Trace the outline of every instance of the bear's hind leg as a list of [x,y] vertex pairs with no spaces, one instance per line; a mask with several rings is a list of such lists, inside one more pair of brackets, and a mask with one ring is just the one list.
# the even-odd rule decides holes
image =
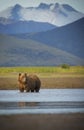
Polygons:
[[34,92],[34,90],[31,90],[31,92]]
[[35,92],[39,92],[39,89],[35,89]]

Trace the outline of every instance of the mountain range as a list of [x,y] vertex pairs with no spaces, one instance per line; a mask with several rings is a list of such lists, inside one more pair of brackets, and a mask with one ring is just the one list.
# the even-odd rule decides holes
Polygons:
[[66,4],[61,4],[57,3],[53,4],[48,4],[42,3],[37,7],[22,7],[21,5],[17,4],[14,6],[8,8],[0,13],[0,66],[16,66],[39,65],[58,65],[62,64],[79,65],[84,65],[84,52],[83,54],[84,48],[84,14],[80,12],[79,12],[70,6]]
[[70,6],[66,4],[61,4],[57,3],[53,4],[48,4],[42,3],[37,7],[30,7],[26,8],[21,6],[22,5],[16,4],[15,6],[7,8],[7,9],[1,12],[0,13],[0,32],[2,33],[9,34],[20,33],[24,33],[29,32],[27,33],[35,32],[39,32],[48,30],[52,29],[56,27],[63,26],[67,24],[71,23],[83,17],[84,17],[84,14],[74,9]]

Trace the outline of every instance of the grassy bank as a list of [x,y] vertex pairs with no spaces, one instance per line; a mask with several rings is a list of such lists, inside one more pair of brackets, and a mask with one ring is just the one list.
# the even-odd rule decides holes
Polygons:
[[75,74],[73,73],[78,74],[84,74],[84,66],[72,66],[68,68],[69,67],[64,68],[60,66],[61,67],[0,67],[0,75],[8,75],[21,72],[24,73],[22,72],[31,73],[39,73],[44,74],[45,77],[45,74],[53,73],[57,74],[61,74],[64,73],[62,74],[66,73],[65,74],[69,73],[70,74]]
[[42,88],[84,88],[84,67],[82,66],[73,66],[69,67],[65,68],[67,67],[64,68],[60,66],[61,67],[0,67],[0,89],[18,89],[17,82],[18,73],[23,73],[25,72],[29,74],[37,74],[41,80],[42,84]]

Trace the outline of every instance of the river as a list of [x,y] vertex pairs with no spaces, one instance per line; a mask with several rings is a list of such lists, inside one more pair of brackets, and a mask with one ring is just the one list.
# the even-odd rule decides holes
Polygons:
[[41,89],[39,93],[29,93],[23,92],[25,93],[20,93],[19,90],[0,90],[0,115],[15,114],[34,113],[32,114],[43,113],[41,114],[46,113],[84,113],[84,89]]

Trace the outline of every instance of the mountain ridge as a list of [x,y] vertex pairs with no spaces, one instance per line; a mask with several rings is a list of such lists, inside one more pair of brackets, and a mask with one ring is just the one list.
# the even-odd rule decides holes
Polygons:
[[[78,56],[82,58],[84,58],[84,18],[81,19],[75,22],[65,26],[59,27],[61,28],[56,28],[49,31],[37,33],[32,35],[32,34],[28,36],[28,34],[27,37],[42,43],[47,44],[45,45],[50,45],[50,46],[58,48],[65,51],[73,54],[74,55]],[[25,36],[24,34],[23,38],[27,38],[25,37],[26,35]]]
[[69,5],[65,4],[61,4],[57,3],[53,4],[54,3],[48,4],[50,5],[43,3],[39,3],[41,4],[36,7],[23,7],[17,4],[14,6],[10,7],[7,9],[1,12],[0,13],[0,17],[3,17],[8,19],[12,19],[18,21],[29,21],[33,20],[31,21],[42,22],[47,22],[56,26],[62,26],[73,22],[83,17],[84,17],[84,14],[80,12],[79,12],[73,8]]
[[[0,33],[7,34],[12,34],[25,33],[29,33],[34,32],[32,33],[37,32],[42,32],[53,29],[54,28],[56,28],[56,26],[52,25],[53,24],[39,22],[31,21],[26,22],[28,21],[15,21],[11,20],[11,21],[7,19],[6,18],[2,19],[4,18],[0,19],[0,21],[2,21],[0,25]],[[4,20],[4,26],[2,23]],[[11,22],[11,25],[10,23]]]
[[39,66],[43,65],[44,66],[48,66],[59,65],[64,63],[72,65],[84,65],[84,60],[80,59],[80,58],[73,55],[69,53],[67,53],[64,51],[60,50],[56,48],[50,47],[46,45],[34,41],[29,39],[28,40],[20,39],[10,36],[0,34],[0,40],[1,44],[0,51],[0,66]]

